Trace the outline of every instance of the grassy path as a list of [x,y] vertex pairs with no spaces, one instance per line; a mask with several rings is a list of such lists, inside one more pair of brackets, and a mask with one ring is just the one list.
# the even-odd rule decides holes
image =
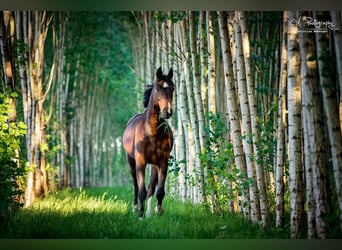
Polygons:
[[85,238],[96,239],[153,239],[157,238],[168,239],[198,239],[202,238],[211,239],[245,239],[268,238],[287,238],[287,233],[272,230],[265,231],[258,226],[248,222],[238,215],[225,215],[211,214],[205,206],[196,206],[190,203],[183,203],[169,196],[165,198],[164,203],[165,213],[161,216],[156,215],[139,221],[137,214],[131,213],[132,188],[116,187],[118,188],[101,188],[82,190],[64,190],[36,202],[32,208],[20,210],[5,228],[0,228],[1,238],[51,238],[65,239],[72,238],[81,239]]

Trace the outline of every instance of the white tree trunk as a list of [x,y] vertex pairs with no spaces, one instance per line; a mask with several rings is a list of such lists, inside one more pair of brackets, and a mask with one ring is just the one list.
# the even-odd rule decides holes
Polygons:
[[[292,238],[296,238],[300,237],[300,230],[302,226],[303,208],[303,199],[302,195],[303,191],[303,170],[301,136],[301,105],[300,72],[300,60],[298,38],[298,27],[290,22],[288,22],[288,60],[287,64],[288,68],[288,125],[289,149],[289,181],[290,203],[290,229]],[[288,12],[288,20],[296,19],[296,12]]]
[[[242,39],[244,54],[244,58],[246,70],[247,80],[247,90],[249,107],[250,111],[251,121],[251,132],[253,135],[253,150],[255,158],[259,157],[259,150],[257,146],[257,142],[259,141],[259,134],[257,120],[257,104],[256,99],[255,86],[254,82],[250,51],[250,45],[247,27],[247,18],[244,12],[241,12],[241,23]],[[265,176],[264,167],[256,161],[256,175],[260,205],[260,212],[263,226],[267,227],[269,223],[269,212],[268,197],[265,180]]]
[[[320,238],[326,238],[325,217],[327,213],[327,207],[328,202],[326,189],[327,185],[327,174],[325,169],[326,159],[325,152],[324,133],[322,125],[323,119],[322,114],[318,80],[317,73],[317,62],[314,58],[316,57],[315,52],[315,39],[313,34],[300,32],[299,38],[301,57],[302,99],[302,116],[304,143],[304,148],[306,180],[306,191],[308,206],[307,218],[308,224],[308,238],[312,238],[316,237],[316,231]],[[301,17],[304,13],[298,13],[297,18]]]
[[[231,131],[232,135],[233,147],[235,158],[236,167],[242,172],[245,172],[246,166],[241,139],[241,130],[240,117],[234,83],[232,61],[232,57],[229,45],[227,23],[226,14],[221,11],[218,14],[218,20],[222,53],[223,57],[224,75],[224,80],[226,85],[227,103],[227,110],[229,114],[229,118]],[[247,194],[245,193],[240,199],[241,203],[249,202]],[[246,218],[249,218],[250,216],[248,209],[244,209],[243,203],[239,205],[242,205],[243,212]],[[241,186],[241,183],[236,184]]]
[[286,42],[287,34],[287,12],[284,12],[283,19],[283,38],[281,51],[280,76],[279,90],[278,113],[277,139],[276,160],[275,176],[276,202],[276,227],[283,228],[285,221],[285,203],[284,199],[285,191],[285,185],[284,181],[285,175],[285,161],[284,157],[286,148],[285,137],[285,131],[287,127],[286,120],[286,97],[287,75],[287,40]]
[[208,111],[211,112],[215,113],[217,112],[216,103],[216,64],[215,45],[214,34],[214,29],[212,19],[212,15],[210,11],[206,11],[206,29],[208,49],[207,56],[208,54]]
[[179,138],[177,138],[179,141],[179,150],[183,150],[178,154],[179,167],[180,169],[179,178],[180,189],[181,191],[180,196],[183,201],[190,197],[188,194],[190,189],[188,183],[187,178],[189,171],[189,142],[188,138],[189,138],[188,132],[189,120],[186,99],[186,77],[183,70],[183,65],[182,61],[183,53],[181,50],[182,38],[182,33],[179,25],[175,25],[174,29],[175,33],[175,39],[177,51],[176,52],[180,59],[178,61],[177,59],[179,72],[180,72],[178,81],[179,83],[176,88],[177,100],[177,108],[179,124],[178,128]]
[[[193,84],[192,89],[194,97],[194,103],[196,115],[197,120],[192,117],[193,121],[192,123],[198,123],[198,130],[194,136],[198,136],[198,143],[195,138],[195,143],[197,143],[196,150],[197,165],[196,167],[199,177],[199,195],[201,196],[199,199],[200,202],[205,202],[204,170],[203,167],[198,156],[200,152],[202,152],[203,148],[206,143],[206,138],[204,117],[203,104],[201,97],[200,77],[199,66],[200,66],[197,57],[198,52],[196,48],[196,42],[195,21],[194,12],[190,11],[189,14],[189,30],[190,40],[189,38],[191,56],[192,70],[192,78]],[[186,88],[190,87],[188,84]]]
[[[255,180],[255,162],[253,159],[253,145],[251,142],[250,137],[252,133],[251,128],[251,119],[249,107],[249,103],[247,93],[247,87],[245,66],[245,62],[243,53],[241,32],[240,13],[236,10],[235,15],[234,29],[236,56],[236,64],[237,82],[241,113],[242,131],[243,140],[242,140],[244,152],[246,156],[247,177]],[[251,220],[255,222],[259,222],[260,216],[260,209],[256,200],[258,197],[257,185],[249,185],[249,193],[250,201],[249,203],[251,216]]]

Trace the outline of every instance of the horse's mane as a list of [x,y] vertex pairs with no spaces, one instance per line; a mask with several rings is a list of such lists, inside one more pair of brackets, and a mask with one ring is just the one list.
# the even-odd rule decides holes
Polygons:
[[144,97],[143,102],[144,108],[147,108],[148,106],[149,101],[153,87],[153,85],[150,85],[146,86],[146,88],[144,92]]

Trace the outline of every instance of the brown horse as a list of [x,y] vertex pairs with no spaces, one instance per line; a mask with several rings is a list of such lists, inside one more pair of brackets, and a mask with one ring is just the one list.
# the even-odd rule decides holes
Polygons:
[[[144,107],[147,108],[143,113],[136,115],[129,120],[123,135],[123,143],[128,163],[129,163],[134,186],[134,199],[133,203],[135,208],[137,208],[139,198],[140,208],[139,213],[140,217],[144,217],[144,203],[147,195],[148,199],[146,215],[150,215],[152,198],[157,184],[157,190],[156,194],[157,202],[156,213],[163,213],[162,202],[165,195],[164,185],[166,180],[168,166],[168,162],[173,145],[173,137],[171,129],[165,120],[171,117],[172,113],[171,107],[174,88],[174,84],[172,81],[173,72],[172,67],[169,71],[168,75],[163,75],[161,68],[158,68],[156,74],[157,80],[145,90],[144,97]],[[147,163],[151,163],[151,175],[147,194],[145,183],[145,171]]]

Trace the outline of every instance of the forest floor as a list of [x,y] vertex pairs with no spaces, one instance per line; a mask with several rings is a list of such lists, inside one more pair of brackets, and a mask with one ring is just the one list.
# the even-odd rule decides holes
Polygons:
[[0,228],[0,238],[15,239],[100,239],[275,239],[288,238],[288,234],[285,230],[263,229],[258,225],[247,221],[241,216],[234,214],[212,214],[208,207],[203,205],[195,205],[189,202],[182,202],[175,198],[166,195],[164,202],[165,211],[163,215],[154,215],[140,221],[137,214],[132,212],[131,202],[133,195],[130,187],[115,187],[113,188],[103,188],[81,189],[76,190],[66,189],[39,200],[30,208],[20,209],[9,221],[5,227]]

